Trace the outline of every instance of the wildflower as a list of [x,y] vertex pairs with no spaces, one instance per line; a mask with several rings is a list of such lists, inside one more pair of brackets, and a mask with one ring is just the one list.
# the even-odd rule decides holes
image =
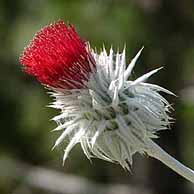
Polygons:
[[172,95],[173,93],[157,85],[146,83],[146,80],[162,68],[153,70],[132,81],[131,74],[136,62],[142,51],[142,48],[131,61],[129,65],[126,64],[125,53],[125,47],[122,53],[115,53],[111,47],[109,54],[104,47],[100,54],[91,49],[88,43],[80,38],[72,25],[66,25],[60,21],[44,28],[36,34],[32,41],[20,57],[20,61],[23,65],[24,71],[35,77],[46,87],[51,90],[50,95],[56,99],[51,106],[61,111],[61,113],[52,119],[59,125],[53,131],[62,131],[60,136],[56,141],[54,147],[59,146],[65,139],[69,139],[69,143],[65,149],[64,154],[63,161],[65,161],[73,147],[79,143],[88,159],[95,157],[112,162],[118,163],[124,168],[130,170],[130,165],[132,165],[132,156],[137,152],[142,154],[146,153],[151,156],[160,160],[175,171],[194,183],[194,175],[193,171],[182,165],[163,150],[158,145],[154,143],[152,139],[157,137],[157,131],[168,129],[171,122],[169,114],[171,107],[169,103],[159,92],[163,92]]

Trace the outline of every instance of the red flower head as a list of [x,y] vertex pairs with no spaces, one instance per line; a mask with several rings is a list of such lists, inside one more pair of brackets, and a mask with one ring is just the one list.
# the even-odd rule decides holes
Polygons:
[[91,65],[94,66],[94,61],[91,54],[88,50],[86,42],[81,39],[76,32],[73,26],[69,25],[65,25],[63,21],[58,22],[45,27],[40,31],[36,34],[34,38],[29,45],[23,52],[22,56],[20,57],[20,61],[23,65],[25,71],[29,74],[34,76],[43,84],[49,87],[68,89],[80,88],[84,87],[84,81],[87,81],[92,70]]

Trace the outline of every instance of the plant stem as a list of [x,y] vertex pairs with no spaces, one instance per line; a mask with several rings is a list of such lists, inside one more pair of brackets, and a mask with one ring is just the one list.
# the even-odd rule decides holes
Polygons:
[[194,183],[194,171],[184,165],[170,155],[159,146],[151,140],[149,140],[148,143],[148,150],[146,150],[147,154],[150,156],[159,160],[170,168],[176,172],[180,175],[193,183]]

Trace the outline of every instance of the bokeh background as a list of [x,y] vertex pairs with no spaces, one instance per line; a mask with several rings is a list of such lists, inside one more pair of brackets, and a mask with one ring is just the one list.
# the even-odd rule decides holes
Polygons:
[[167,88],[177,94],[178,97],[165,96],[173,105],[175,110],[171,115],[176,119],[171,129],[160,133],[160,139],[156,140],[164,149],[188,166],[194,169],[194,35],[194,1],[190,0],[95,0],[1,0],[0,5],[0,106],[0,194],[7,194],[190,194],[194,193],[194,185],[185,180],[156,160],[136,154],[134,158],[134,162],[131,173],[124,171],[120,166],[96,159],[90,163],[83,154],[78,145],[73,151],[63,167],[62,163],[63,147],[51,151],[52,145],[59,134],[50,132],[57,124],[49,120],[58,112],[46,107],[51,101],[43,87],[35,80],[22,72],[18,59],[19,55],[32,38],[35,32],[44,26],[60,19],[75,25],[77,30],[81,36],[90,41],[91,46],[100,49],[104,43],[108,50],[112,44],[115,50],[122,49],[126,43],[128,61],[132,58],[143,45],[145,46],[143,53],[136,66],[133,76],[137,76],[163,65],[164,69],[150,79],[150,82],[156,83]]

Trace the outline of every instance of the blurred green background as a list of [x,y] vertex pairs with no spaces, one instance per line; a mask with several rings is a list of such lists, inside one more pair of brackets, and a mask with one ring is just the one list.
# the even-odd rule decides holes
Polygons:
[[63,167],[62,163],[63,147],[50,151],[58,134],[50,131],[57,125],[49,120],[58,112],[46,107],[51,101],[44,88],[35,80],[22,72],[18,59],[19,55],[32,38],[35,32],[44,26],[60,19],[74,24],[80,35],[90,42],[91,46],[100,50],[103,44],[109,49],[111,44],[115,50],[123,48],[126,43],[128,61],[132,58],[143,45],[145,46],[143,53],[136,66],[134,76],[138,76],[153,69],[164,65],[164,69],[150,79],[150,82],[156,83],[176,93],[178,97],[165,96],[174,106],[175,110],[171,115],[176,119],[171,130],[160,132],[160,139],[156,140],[164,149],[188,166],[194,169],[194,45],[194,0],[188,0],[94,0],[14,0],[0,0],[0,63],[1,67],[0,74],[0,124],[1,128],[0,139],[0,194],[9,194],[85,194],[183,194],[194,194],[194,185],[188,182],[159,162],[150,158],[143,157],[138,154],[134,155],[134,162],[131,173],[123,170],[120,166],[96,159],[90,163],[83,154],[78,145],[73,151]]

